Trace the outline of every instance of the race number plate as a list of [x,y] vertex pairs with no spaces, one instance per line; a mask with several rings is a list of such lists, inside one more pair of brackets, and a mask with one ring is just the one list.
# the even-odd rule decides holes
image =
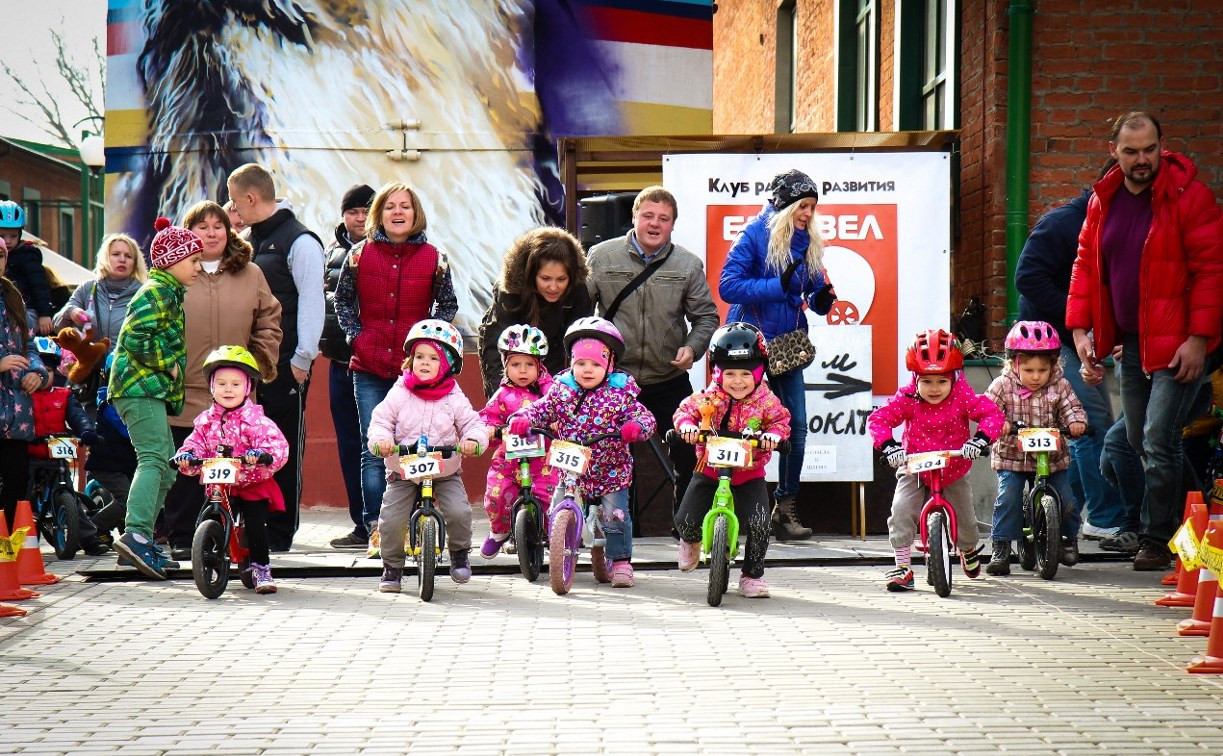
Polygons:
[[908,455],[906,459],[906,470],[910,473],[919,473],[947,467],[949,457],[945,454],[941,452],[925,452]]
[[729,438],[710,438],[707,443],[706,454],[706,463],[713,467],[743,468],[751,464],[752,455],[750,446],[744,440]]
[[557,440],[552,443],[549,453],[548,462],[551,466],[579,475],[584,474],[590,463],[591,455],[591,449],[571,442]]
[[1026,452],[1050,452],[1058,450],[1061,445],[1061,436],[1058,430],[1051,428],[1026,428],[1018,430],[1018,438],[1021,451]]
[[235,458],[226,458],[220,457],[203,460],[202,465],[201,479],[204,484],[212,484],[231,485],[236,483],[241,462]]
[[53,459],[61,459],[72,460],[77,458],[77,445],[74,440],[66,438],[56,438],[47,440],[50,457]]
[[401,469],[404,479],[416,481],[439,476],[441,470],[440,455],[435,453],[431,453],[425,457],[411,456],[400,458]]
[[522,436],[506,433],[503,437],[506,459],[511,459],[542,457],[546,454],[544,437],[540,435],[532,436]]

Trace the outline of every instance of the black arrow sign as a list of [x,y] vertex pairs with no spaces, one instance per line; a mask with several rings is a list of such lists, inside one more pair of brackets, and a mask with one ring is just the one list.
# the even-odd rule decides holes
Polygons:
[[872,387],[871,383],[848,375],[828,372],[826,376],[831,383],[804,383],[805,389],[809,391],[824,392],[824,398],[829,400],[841,398],[863,392],[869,392]]

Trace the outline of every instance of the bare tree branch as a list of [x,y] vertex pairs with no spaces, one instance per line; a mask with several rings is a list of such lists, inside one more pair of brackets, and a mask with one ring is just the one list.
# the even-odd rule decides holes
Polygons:
[[[97,68],[97,85],[93,83],[93,66],[81,67],[69,58],[66,42],[58,31],[52,30],[50,34],[56,51],[55,65],[56,71],[73,96],[86,110],[88,119],[101,121],[102,113],[96,98],[104,91],[105,71],[105,59],[97,37],[93,41],[93,55]],[[49,135],[54,142],[69,148],[77,147],[78,135],[71,132],[72,125],[66,124],[60,108],[60,99],[51,94],[41,68],[36,66],[39,76],[37,87],[42,90],[41,95],[7,64],[1,64],[5,75],[15,83],[26,97],[17,99],[17,105],[36,108],[42,113],[43,121],[36,120],[16,109],[12,110],[17,116]]]
[[69,148],[75,146],[75,142],[63,124],[63,119],[56,100],[47,90],[46,85],[42,84],[44,97],[38,96],[23,79],[14,72],[8,65],[4,63],[4,72],[26,94],[26,99],[19,99],[18,104],[36,107],[41,111],[45,120],[41,122],[34,120],[14,109],[18,116],[35,126],[41,129],[56,141]]

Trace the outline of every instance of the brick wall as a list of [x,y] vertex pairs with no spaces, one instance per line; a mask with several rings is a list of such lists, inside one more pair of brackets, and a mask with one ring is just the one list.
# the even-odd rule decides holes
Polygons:
[[836,132],[836,55],[835,0],[797,0],[797,38],[799,66],[795,132]]
[[[83,254],[80,208],[81,188],[79,171],[62,168],[59,164],[44,160],[23,151],[13,149],[7,154],[0,154],[0,176],[9,183],[11,199],[24,205],[24,190],[28,188],[40,192],[40,199],[44,204],[40,213],[39,237],[48,243],[49,247],[79,262],[89,256]],[[60,212],[74,212],[73,249],[63,251],[59,231]],[[54,200],[65,200],[77,203],[75,208],[47,206]],[[32,230],[35,226],[27,221],[27,230]]]
[[878,54],[880,67],[878,82],[878,130],[883,131],[891,131],[894,127],[893,111],[894,103],[895,71],[895,0],[881,0],[878,4],[879,42]]
[[735,0],[731,2],[719,2],[713,25],[713,133],[720,134],[774,133],[774,123],[776,40],[776,3],[772,0]]

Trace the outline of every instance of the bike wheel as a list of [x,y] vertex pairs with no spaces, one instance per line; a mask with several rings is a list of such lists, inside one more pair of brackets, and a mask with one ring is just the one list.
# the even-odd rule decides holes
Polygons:
[[427,602],[433,598],[436,568],[438,535],[436,522],[432,517],[422,516],[419,522],[419,538],[418,545],[420,549],[418,561],[418,593],[421,600]]
[[927,568],[929,577],[937,595],[946,598],[951,593],[951,565],[950,552],[951,546],[948,532],[946,515],[940,511],[934,511],[927,517]]
[[255,580],[253,571],[250,571],[251,561],[249,557],[241,560],[239,564],[239,574],[242,585],[248,589],[255,589]]
[[530,582],[535,582],[538,578],[542,564],[543,554],[542,545],[538,543],[538,524],[535,518],[527,507],[519,508],[513,527],[513,535],[517,550],[517,555],[521,573]]
[[568,547],[573,540],[573,532],[577,529],[573,513],[566,509],[561,509],[552,519],[549,537],[549,575],[551,588],[556,595],[566,595],[571,588],[576,560],[576,553]]
[[597,582],[603,584],[610,583],[612,578],[612,562],[606,555],[605,546],[592,546],[591,551],[592,571]]
[[1035,534],[1035,516],[1033,504],[1035,493],[1030,490],[1024,495],[1022,507],[1023,513],[1023,528],[1021,536],[1018,540],[1018,554],[1021,568],[1027,571],[1035,570],[1037,562]]
[[191,550],[192,558],[192,572],[195,584],[202,595],[210,599],[216,599],[224,593],[229,578],[230,562],[224,527],[221,522],[214,520],[205,520],[198,525],[193,538]]
[[1038,575],[1043,579],[1050,580],[1055,577],[1060,561],[1060,506],[1055,497],[1048,493],[1043,493],[1039,499],[1039,505],[1035,511],[1036,517],[1034,531],[1034,541],[1036,554]]
[[53,516],[51,532],[48,539],[54,547],[56,555],[59,559],[66,560],[74,558],[79,548],[79,515],[76,499],[72,492],[62,490],[55,495],[52,512]]
[[723,514],[715,519],[709,562],[709,571],[707,591],[707,601],[710,606],[715,607],[719,606],[728,587],[729,575],[729,558],[728,525],[727,519]]

